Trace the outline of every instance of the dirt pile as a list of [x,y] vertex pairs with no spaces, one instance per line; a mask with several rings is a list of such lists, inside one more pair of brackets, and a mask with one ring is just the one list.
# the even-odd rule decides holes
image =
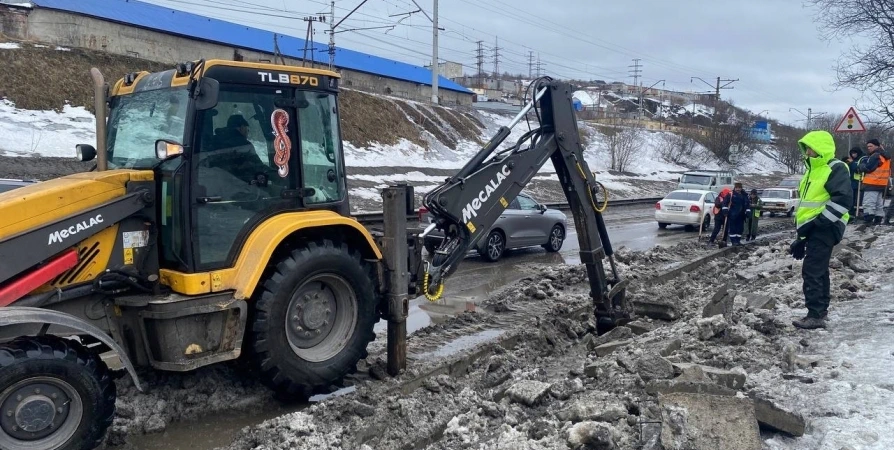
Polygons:
[[[788,321],[792,305],[800,308],[800,264],[785,253],[790,236],[733,250],[671,280],[640,284],[634,295],[672,302],[680,311],[680,320],[668,321],[645,318],[600,337],[593,334],[593,321],[582,321],[558,307],[566,301],[583,306],[575,283],[584,281],[580,268],[547,268],[489,303],[491,309],[522,310],[535,303],[550,302],[556,308],[538,316],[518,331],[517,345],[510,351],[494,348],[489,356],[472,362],[465,376],[436,376],[424,379],[420,388],[400,394],[405,379],[361,385],[355,393],[244,430],[229,449],[380,448],[595,448],[606,449],[761,448],[757,427],[803,433],[807,425],[802,417],[781,406],[786,399],[774,398],[760,388],[768,383],[800,383],[793,372],[812,363],[797,354],[796,331]],[[856,280],[854,267],[878,271],[880,263],[863,260],[858,251],[865,246],[864,236],[852,235],[835,256],[843,268],[832,272],[833,297],[836,301],[857,300],[875,287],[872,279]],[[663,249],[621,257],[631,273],[667,259]],[[680,255],[696,255],[699,250],[680,246]],[[778,304],[757,301],[772,292]]]

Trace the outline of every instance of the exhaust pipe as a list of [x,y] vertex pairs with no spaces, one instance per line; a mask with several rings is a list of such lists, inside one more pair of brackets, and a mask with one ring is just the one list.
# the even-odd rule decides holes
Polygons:
[[99,69],[93,67],[90,71],[94,86],[94,93],[96,125],[96,150],[97,154],[96,171],[102,171],[107,170],[107,150],[106,146],[107,136],[106,130],[107,126],[107,87],[103,76]]

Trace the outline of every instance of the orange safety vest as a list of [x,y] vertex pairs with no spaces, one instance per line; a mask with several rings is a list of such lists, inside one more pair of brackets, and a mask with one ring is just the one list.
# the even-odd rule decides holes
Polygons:
[[864,184],[883,187],[886,187],[891,174],[890,165],[891,161],[883,156],[879,155],[881,162],[879,166],[871,173],[866,173],[862,181]]

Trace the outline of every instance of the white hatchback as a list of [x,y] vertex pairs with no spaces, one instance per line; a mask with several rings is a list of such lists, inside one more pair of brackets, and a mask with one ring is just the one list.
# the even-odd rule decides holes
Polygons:
[[762,213],[768,211],[771,217],[777,214],[784,214],[789,217],[793,215],[797,206],[799,195],[798,189],[792,188],[776,187],[778,188],[772,188],[764,189],[760,196],[763,203]]
[[658,223],[659,228],[664,229],[671,224],[685,225],[687,232],[696,229],[702,222],[704,230],[711,226],[713,204],[716,193],[705,190],[676,190],[671,192],[655,205],[655,218]]

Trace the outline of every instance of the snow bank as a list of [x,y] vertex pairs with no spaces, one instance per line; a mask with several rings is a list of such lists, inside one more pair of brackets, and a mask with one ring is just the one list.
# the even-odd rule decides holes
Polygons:
[[75,144],[93,143],[95,139],[95,120],[93,115],[83,107],[74,107],[66,105],[61,112],[26,110],[16,108],[13,103],[3,99],[0,103],[0,134],[3,138],[0,142],[0,155],[15,156],[31,156],[35,155],[71,158],[75,157]]
[[0,49],[17,49],[21,48],[20,44],[16,43],[0,43]]

